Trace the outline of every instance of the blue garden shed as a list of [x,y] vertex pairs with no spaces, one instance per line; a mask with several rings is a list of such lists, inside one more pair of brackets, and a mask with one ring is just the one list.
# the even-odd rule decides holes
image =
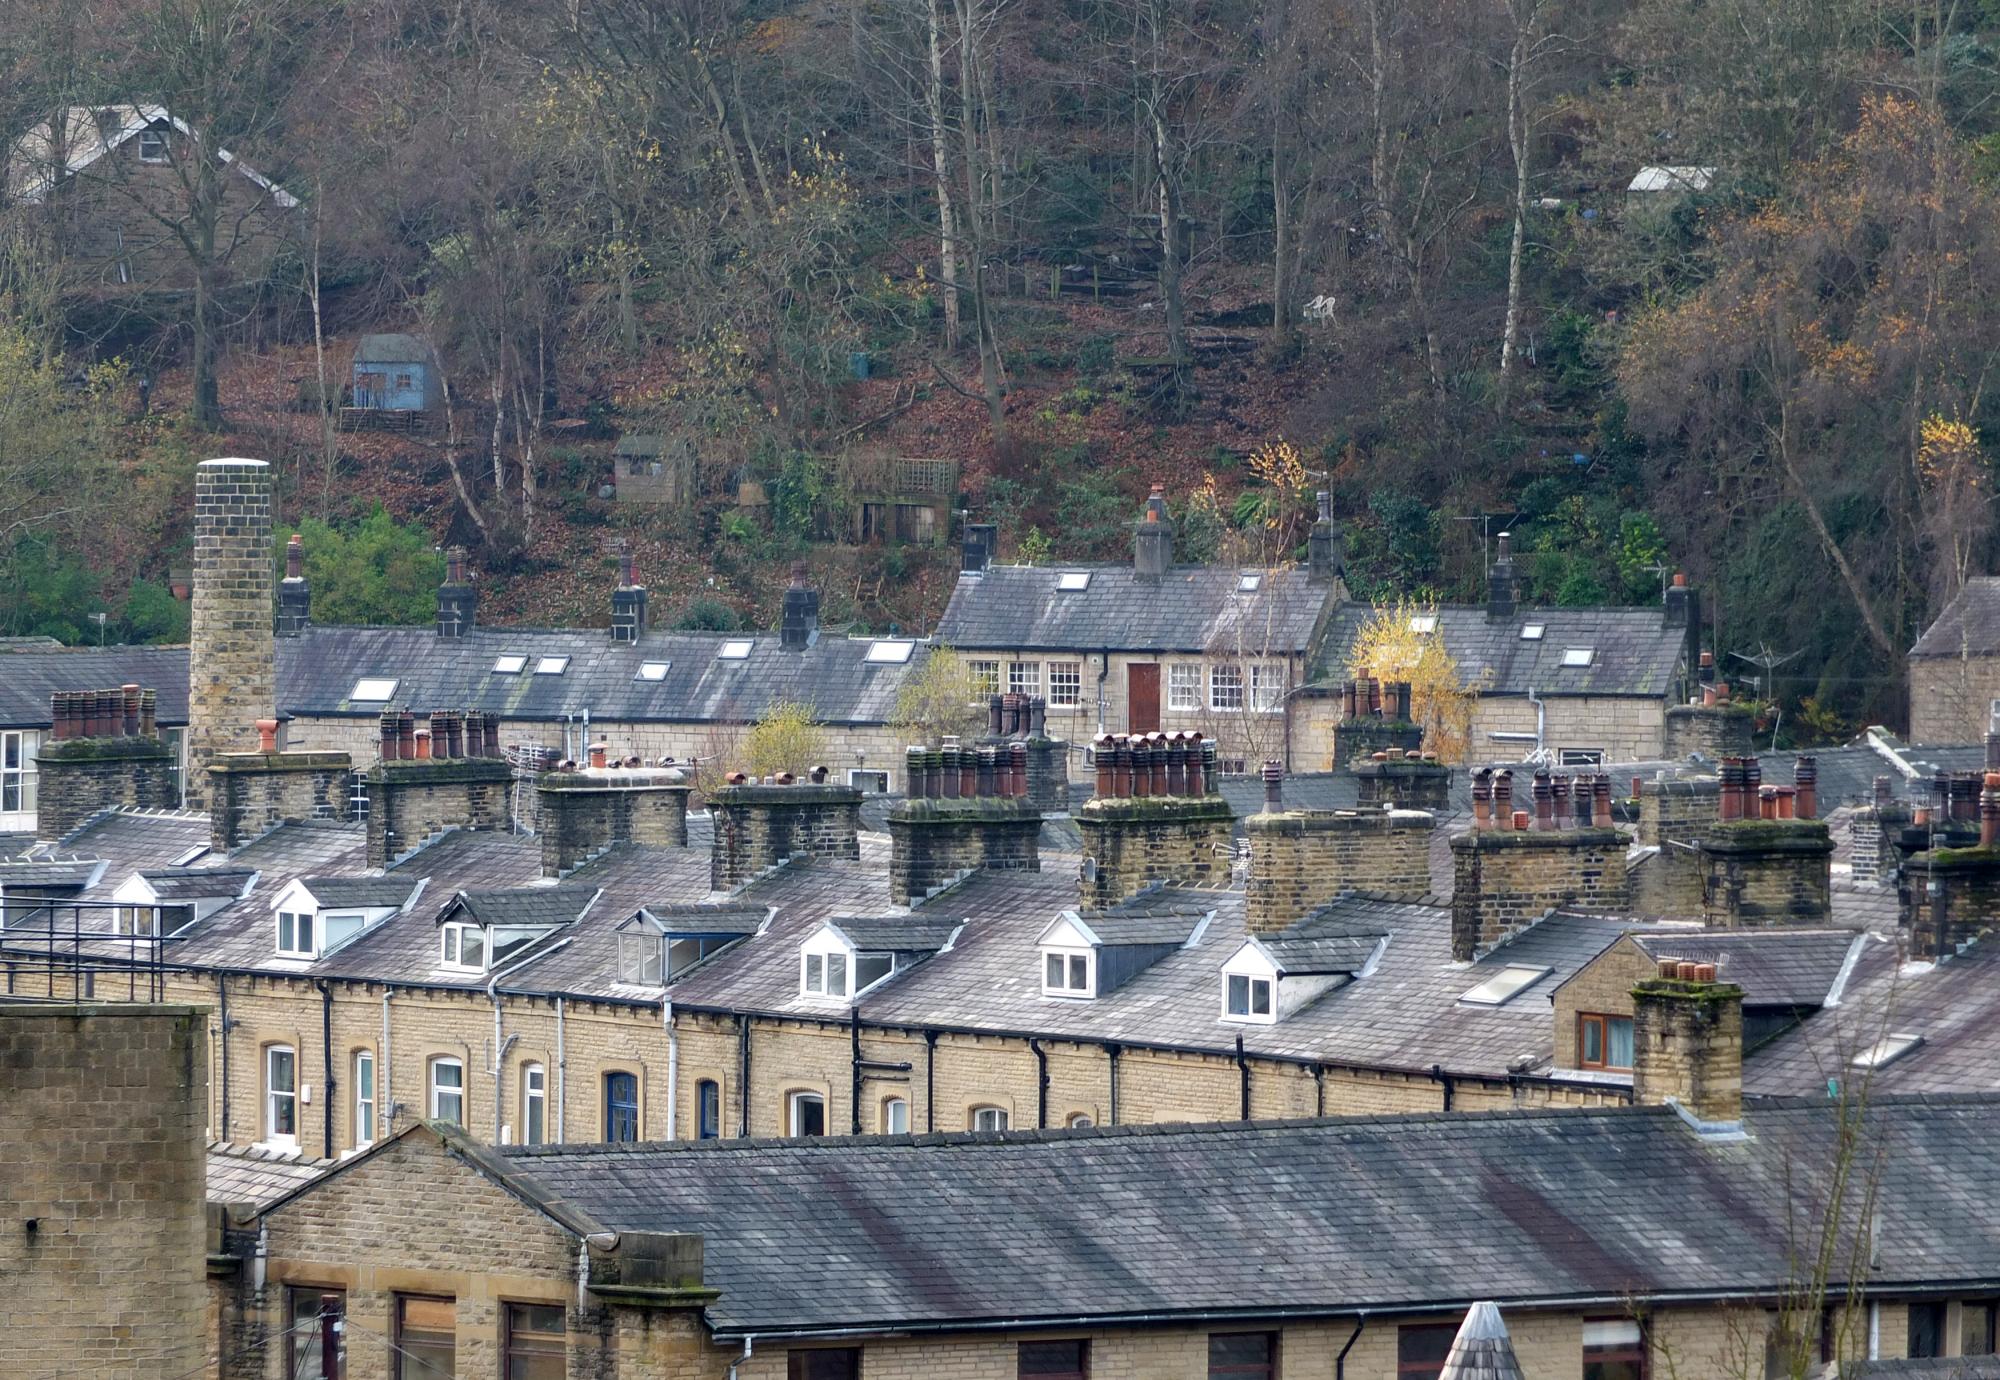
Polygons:
[[439,405],[439,373],[433,352],[426,342],[412,334],[367,334],[358,344],[352,364],[352,407],[359,409],[416,412],[430,411]]

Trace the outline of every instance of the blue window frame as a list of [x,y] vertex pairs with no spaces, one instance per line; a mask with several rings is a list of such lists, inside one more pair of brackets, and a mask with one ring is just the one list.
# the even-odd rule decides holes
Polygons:
[[612,1142],[632,1142],[638,1139],[639,1115],[637,1076],[628,1072],[610,1072],[604,1076],[605,1106],[605,1140]]
[[700,1080],[697,1085],[698,1121],[698,1135],[700,1139],[720,1138],[720,1085],[714,1080]]

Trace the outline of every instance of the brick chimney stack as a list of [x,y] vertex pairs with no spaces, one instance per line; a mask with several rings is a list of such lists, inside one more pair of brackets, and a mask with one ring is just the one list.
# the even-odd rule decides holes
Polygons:
[[310,590],[303,571],[302,537],[295,533],[289,539],[286,552],[286,573],[278,588],[278,608],[276,630],[277,636],[297,636],[309,624],[310,604]]
[[628,543],[621,539],[618,551],[619,581],[612,594],[611,617],[611,636],[614,643],[637,643],[646,631],[648,590],[636,580],[634,556]]
[[782,649],[789,651],[801,651],[812,645],[816,635],[820,598],[819,593],[807,586],[806,566],[802,560],[793,563],[790,585],[783,596],[780,633]]
[[202,462],[197,468],[194,563],[190,641],[190,688],[186,783],[189,805],[199,808],[206,805],[207,768],[220,753],[235,751],[256,740],[256,721],[276,714],[271,475],[266,461],[223,457]]
[[1136,575],[1143,580],[1163,579],[1173,564],[1173,526],[1168,517],[1163,487],[1154,483],[1145,505],[1141,520],[1134,525],[1134,567]]
[[437,629],[439,637],[458,638],[466,636],[475,625],[477,594],[469,579],[466,553],[463,548],[454,546],[447,553],[448,566],[446,580],[437,592]]
[[1671,1101],[1692,1117],[1719,1130],[1735,1129],[1741,1120],[1743,1047],[1742,988],[1716,980],[1715,966],[1661,959],[1659,976],[1639,983],[1632,991],[1634,1006],[1634,1101],[1641,1105],[1661,1105]]
[[1514,568],[1511,558],[1511,534],[1504,531],[1498,535],[1496,553],[1489,571],[1489,597],[1487,613],[1490,619],[1510,619],[1515,615],[1517,604],[1517,588]]

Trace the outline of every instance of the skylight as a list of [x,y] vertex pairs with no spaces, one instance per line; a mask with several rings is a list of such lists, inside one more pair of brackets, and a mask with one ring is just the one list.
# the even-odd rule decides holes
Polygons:
[[1239,577],[1237,588],[1239,592],[1256,592],[1261,586],[1262,576],[1258,574],[1244,574]]
[[643,661],[635,677],[638,681],[658,682],[664,680],[670,667],[670,661]]
[[1538,641],[1544,638],[1546,631],[1546,623],[1525,623],[1521,629],[1520,636],[1521,640]]
[[915,642],[904,640],[877,640],[870,645],[865,655],[865,660],[870,663],[891,664],[905,664],[910,660]]
[[1579,668],[1592,666],[1594,659],[1594,647],[1571,647],[1564,650],[1561,666],[1571,668]]
[[505,654],[496,658],[491,669],[491,674],[518,674],[525,669],[527,659],[525,655],[517,654]]
[[1088,588],[1092,574],[1087,571],[1064,571],[1059,574],[1058,589],[1064,592],[1079,592]]
[[566,672],[571,659],[568,655],[543,656],[536,662],[535,675],[560,675]]
[[1421,634],[1428,634],[1435,631],[1438,619],[1435,614],[1425,614],[1421,615],[1412,615],[1409,619],[1409,630],[1414,633]]
[[398,680],[394,678],[362,677],[355,682],[349,697],[351,701],[362,701],[385,702],[392,698],[398,685]]
[[748,658],[753,648],[753,641],[746,639],[732,639],[724,642],[717,654],[717,659],[739,660]]
[[1920,1034],[1910,1033],[1893,1033],[1884,1037],[1868,1048],[1855,1056],[1852,1061],[1853,1067],[1865,1069],[1879,1069],[1902,1057],[1921,1045],[1924,1041]]
[[1461,1003],[1488,1006],[1503,1005],[1548,974],[1551,968],[1525,965],[1507,965],[1494,975],[1461,995]]

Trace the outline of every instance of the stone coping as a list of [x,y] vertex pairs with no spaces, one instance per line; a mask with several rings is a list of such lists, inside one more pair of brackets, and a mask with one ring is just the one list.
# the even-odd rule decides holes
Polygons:
[[1226,798],[1219,793],[1211,793],[1202,797],[1180,796],[1157,796],[1122,798],[1093,797],[1077,810],[1075,817],[1079,823],[1139,822],[1221,819],[1234,819],[1234,813]]
[[131,736],[108,736],[44,740],[36,750],[37,762],[79,762],[164,757],[171,755],[167,745],[157,737]]
[[864,796],[861,788],[829,783],[823,784],[801,782],[790,785],[722,785],[709,788],[706,795],[711,804],[724,806],[739,805],[798,805],[859,804]]
[[329,750],[227,753],[217,756],[206,768],[211,775],[239,773],[269,773],[352,769],[352,759],[348,752]]
[[1761,818],[1715,822],[1706,827],[1698,845],[1705,853],[1830,853],[1835,847],[1826,821],[1819,819],[1765,820]]
[[1591,826],[1587,828],[1553,829],[1543,831],[1503,829],[1472,830],[1452,837],[1448,843],[1453,850],[1541,849],[1616,848],[1622,852],[1625,847],[1625,837],[1616,828]]
[[933,797],[902,801],[892,808],[887,817],[889,823],[924,824],[950,824],[988,822],[1001,823],[1040,822],[1041,810],[1026,797]]
[[431,758],[433,759],[383,761],[368,769],[366,776],[371,783],[422,785],[504,781],[512,779],[513,767],[505,758]]

